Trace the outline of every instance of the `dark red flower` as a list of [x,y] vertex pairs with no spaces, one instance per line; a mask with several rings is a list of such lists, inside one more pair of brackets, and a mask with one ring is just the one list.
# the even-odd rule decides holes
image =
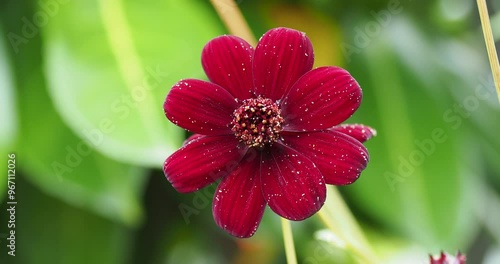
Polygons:
[[181,80],[173,86],[164,103],[165,115],[175,124],[196,134],[164,162],[164,170],[166,177],[178,192],[194,192],[220,179],[213,201],[213,213],[216,223],[234,236],[249,237],[253,235],[261,220],[266,204],[279,215],[290,220],[303,220],[317,212],[323,206],[326,196],[326,184],[345,185],[355,181],[368,163],[368,152],[361,143],[375,135],[374,129],[361,125],[338,125],[351,116],[360,105],[362,93],[358,84],[346,70],[336,67],[323,67],[312,69],[314,58],[312,44],[304,33],[286,28],[274,28],[263,35],[255,49],[244,40],[235,36],[221,36],[210,41],[203,49],[202,64],[210,82],[192,79]]
[[430,256],[430,264],[466,264],[466,257],[459,252],[458,252],[456,256],[453,256],[443,252],[442,251],[440,255],[435,257],[435,258],[432,256]]

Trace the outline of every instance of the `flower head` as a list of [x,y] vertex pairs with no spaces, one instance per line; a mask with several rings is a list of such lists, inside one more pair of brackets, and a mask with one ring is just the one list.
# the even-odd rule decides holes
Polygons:
[[456,256],[453,256],[449,254],[443,252],[442,251],[440,255],[435,257],[431,256],[430,257],[430,264],[466,264],[466,257],[459,252],[458,252]]
[[173,123],[194,133],[179,150],[168,157],[164,164],[164,174],[178,192],[194,192],[220,179],[213,201],[213,213],[216,223],[234,236],[249,237],[255,233],[267,205],[278,215],[291,220],[303,220],[317,212],[322,206],[326,198],[326,184],[345,185],[355,181],[368,163],[368,152],[361,143],[375,135],[374,129],[361,125],[338,125],[353,114],[360,104],[362,95],[359,85],[346,70],[336,67],[322,67],[313,69],[314,56],[311,41],[301,32],[286,28],[275,28],[264,34],[255,49],[244,40],[235,36],[221,36],[211,40],[204,48],[202,54],[202,65],[210,82],[192,79],[181,80],[173,86],[164,103],[165,114]]

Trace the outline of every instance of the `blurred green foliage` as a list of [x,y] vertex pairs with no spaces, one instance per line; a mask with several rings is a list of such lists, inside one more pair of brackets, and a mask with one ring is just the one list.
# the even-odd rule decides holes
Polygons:
[[[0,207],[0,263],[285,263],[278,217],[268,210],[256,235],[247,241],[233,238],[216,227],[210,211],[213,188],[200,194],[178,195],[164,178],[160,169],[164,159],[182,143],[186,133],[171,124],[163,115],[162,105],[169,88],[181,78],[205,78],[200,61],[201,50],[207,41],[226,32],[208,1],[43,0],[39,1],[4,1],[0,3],[0,114],[0,147],[5,165],[7,153],[17,153],[17,257],[9,257],[5,248],[8,214],[5,206]],[[348,1],[261,0],[237,2],[256,36],[275,26],[289,26],[306,32],[315,46],[316,65],[339,65],[350,71],[364,89],[362,108],[348,121],[367,124],[377,129],[378,136],[366,143],[371,157],[368,167],[354,185],[339,188],[384,263],[398,263],[402,259],[424,264],[429,253],[437,254],[440,250],[467,252],[471,263],[482,263],[486,250],[478,249],[478,245],[498,250],[500,227],[488,223],[492,216],[499,215],[500,208],[488,207],[489,199],[500,200],[500,109],[491,79],[479,23],[473,1],[429,0],[416,2],[407,0]],[[352,255],[317,231],[327,228],[315,217],[293,225],[299,263],[356,263]],[[491,2],[494,32],[500,31],[500,5]],[[180,204],[190,206],[195,212],[187,218],[178,209]],[[5,202],[6,177],[0,176],[0,198]],[[333,215],[336,208],[328,208]]]
[[[2,154],[5,153],[1,158],[2,164],[7,164],[8,160],[7,154],[13,147],[15,141],[17,126],[15,102],[16,102],[14,87],[11,74],[12,70],[10,66],[9,60],[5,59],[0,60],[0,87],[3,87],[0,91],[0,97],[5,98],[3,103],[0,106],[0,111],[3,115],[0,115],[0,122],[3,124],[0,129],[0,150]],[[7,174],[2,173],[0,177],[0,201],[6,193],[7,183]],[[0,57],[3,58],[7,58],[7,45],[3,38],[0,41]],[[0,34],[4,35],[3,29],[0,25]]]
[[[209,39],[224,32],[215,22],[215,18],[200,4],[181,1],[72,1],[60,6],[63,11],[57,13],[45,29],[44,38],[47,75],[50,93],[55,105],[68,125],[81,137],[100,151],[115,159],[134,164],[157,167],[165,159],[165,155],[174,151],[183,140],[181,130],[165,120],[164,114],[160,111],[168,86],[182,78],[195,77],[202,78],[202,70],[191,65],[199,65],[199,54],[193,51],[200,50]],[[81,76],[93,76],[88,79]],[[68,83],[72,84],[68,90]]]

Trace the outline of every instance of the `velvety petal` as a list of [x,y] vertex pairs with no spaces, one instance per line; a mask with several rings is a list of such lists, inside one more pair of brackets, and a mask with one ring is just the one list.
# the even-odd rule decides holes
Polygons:
[[168,95],[164,104],[164,110],[168,119],[177,125],[192,132],[207,135],[233,134],[229,126],[232,120],[232,113],[238,106],[234,98],[228,91],[217,85],[204,81],[192,79],[189,79],[180,81],[174,85]]
[[366,168],[369,158],[366,148],[357,140],[340,132],[334,131],[326,131],[322,132],[298,133],[282,133],[284,143],[302,154],[312,160],[321,172],[327,184],[342,185],[350,184],[357,180],[362,171]]
[[252,158],[251,154],[245,156],[238,167],[234,170],[220,182],[214,196],[212,209],[215,221],[219,226],[234,236],[241,237],[249,237],[253,235],[259,225],[266,206],[266,202],[262,193],[261,182],[259,172],[259,160]]
[[375,129],[371,128],[371,127],[360,124],[342,124],[344,125],[339,125],[332,128],[329,130],[337,131],[348,135],[356,139],[362,143],[368,140],[377,134]]
[[304,74],[312,69],[314,61],[314,56],[312,44],[309,39],[304,33],[296,30],[285,28],[276,28],[265,33],[259,41],[255,51],[253,66],[255,90],[258,95],[275,100],[281,99],[298,79]]
[[206,136],[200,137],[189,142],[166,159],[163,170],[167,179],[177,191],[185,193],[195,191],[208,185],[232,172],[246,152],[246,148],[239,147],[238,140],[232,135],[225,135],[223,136]]
[[311,131],[327,129],[332,127],[342,122],[351,116],[357,109],[361,102],[362,92],[358,84],[350,74],[346,70],[336,67],[320,67],[307,73],[298,80],[287,95],[282,102],[282,113],[285,120],[284,130],[289,131]]
[[274,144],[270,150],[262,153],[261,164],[261,171],[262,189],[264,196],[270,207],[274,212],[283,217],[292,220],[302,220],[309,217],[318,211],[324,203],[326,196],[326,188],[324,179],[321,173],[312,161],[305,157],[297,151],[281,144]]
[[207,43],[202,52],[202,65],[209,79],[213,82],[223,87],[228,91],[236,98],[243,100],[252,97],[253,93],[253,87],[252,64],[254,48],[244,40],[235,36],[220,36]]

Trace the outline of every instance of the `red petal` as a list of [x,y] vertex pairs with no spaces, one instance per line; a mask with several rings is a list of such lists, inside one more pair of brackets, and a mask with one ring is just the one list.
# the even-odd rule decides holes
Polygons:
[[206,74],[211,81],[223,87],[228,91],[236,98],[243,100],[252,97],[253,93],[253,78],[252,73],[253,47],[244,40],[235,36],[220,36],[210,41],[204,48],[202,54],[202,64]]
[[318,211],[324,203],[326,196],[326,188],[324,179],[320,172],[312,162],[297,151],[280,144],[275,144],[269,152],[262,152],[261,171],[262,189],[264,196],[270,207],[274,212],[283,217],[292,220],[302,220],[309,217]]
[[266,32],[259,41],[255,51],[253,67],[254,75],[255,88],[258,95],[275,100],[281,99],[298,79],[304,74],[312,69],[314,61],[314,57],[312,44],[305,34],[296,30],[285,28],[276,28]]
[[374,136],[376,136],[376,130],[368,126],[367,126],[360,124],[345,124],[343,125],[339,125],[332,128],[329,130],[337,131],[348,135],[356,139],[362,143],[368,140]]
[[213,213],[215,221],[219,226],[233,235],[239,237],[251,237],[255,232],[261,220],[266,206],[266,202],[263,196],[259,172],[259,161],[247,154],[244,158],[239,167],[221,181],[216,191],[213,201]]
[[198,134],[194,134],[190,136],[184,141],[182,146],[184,146],[201,137],[204,137],[204,135]]
[[180,192],[192,192],[204,187],[220,178],[225,176],[232,172],[247,150],[238,148],[238,140],[232,135],[228,136],[224,135],[222,136],[205,136],[194,139],[167,158],[163,169],[166,177],[175,189]]
[[328,129],[344,121],[356,111],[360,104],[362,96],[362,92],[358,84],[350,74],[346,70],[336,67],[322,67],[313,70],[307,73],[297,81],[283,101],[282,106],[282,113],[286,121],[284,128],[287,131],[310,131]]
[[191,79],[181,81],[174,85],[168,95],[164,104],[164,110],[168,119],[177,125],[192,132],[207,135],[233,134],[229,126],[232,120],[232,113],[238,106],[233,96],[220,86],[204,81]]
[[326,132],[298,133],[283,133],[283,142],[296,150],[314,162],[323,175],[327,184],[342,185],[350,184],[359,178],[360,173],[366,168],[369,158],[366,148],[357,140],[339,132],[332,131]]

